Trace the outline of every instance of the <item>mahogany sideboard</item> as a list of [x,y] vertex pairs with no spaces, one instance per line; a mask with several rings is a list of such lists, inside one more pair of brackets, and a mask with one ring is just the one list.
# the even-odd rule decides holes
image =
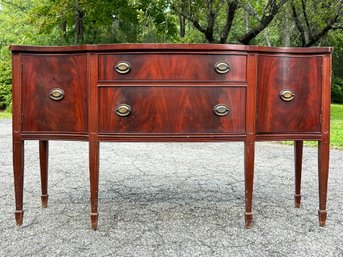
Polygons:
[[23,220],[24,140],[39,140],[42,206],[47,208],[48,194],[48,140],[72,140],[89,142],[89,158],[91,215],[91,227],[96,230],[98,219],[99,142],[105,141],[122,142],[156,142],[243,141],[245,152],[245,224],[247,228],[252,227],[253,215],[252,207],[254,166],[254,147],[256,141],[294,140],[295,158],[295,206],[300,208],[301,196],[300,192],[303,140],[318,140],[319,216],[319,225],[325,225],[327,213],[326,208],[329,155],[329,133],[331,66],[331,48],[275,48],[254,46],[203,44],[115,44],[111,45],[88,45],[57,47],[11,46],[13,61],[13,150],[16,211],[15,216],[17,225],[21,225]]

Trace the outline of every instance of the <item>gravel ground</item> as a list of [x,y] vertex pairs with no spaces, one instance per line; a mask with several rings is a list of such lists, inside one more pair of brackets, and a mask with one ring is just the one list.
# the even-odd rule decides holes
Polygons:
[[99,222],[97,231],[90,230],[90,219],[88,157],[88,144],[83,142],[50,141],[49,201],[47,210],[40,207],[40,185],[37,141],[26,141],[24,204],[25,213],[23,227],[16,227],[14,219],[14,196],[12,166],[11,120],[0,120],[0,227],[0,256],[181,256],[336,256],[343,256],[343,151],[332,150],[331,155],[328,200],[328,218],[326,228],[319,227],[317,215],[318,205],[317,148],[304,148],[302,192],[302,208],[296,209],[293,204],[294,183],[293,160],[293,147],[274,143],[256,143],[256,156],[254,192],[254,227],[248,230],[244,228],[244,188],[243,143],[101,143],[100,165]]

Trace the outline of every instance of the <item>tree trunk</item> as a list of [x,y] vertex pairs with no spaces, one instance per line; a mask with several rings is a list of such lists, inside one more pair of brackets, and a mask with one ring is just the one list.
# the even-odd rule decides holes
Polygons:
[[208,10],[207,19],[207,26],[206,30],[205,35],[206,38],[209,43],[214,43],[215,41],[214,36],[214,32],[215,18],[216,20],[215,14],[213,10],[213,4],[212,0],[206,0],[208,1],[207,6]]
[[84,14],[79,8],[79,0],[75,0],[75,42],[76,44],[84,42],[83,41],[83,34],[84,30],[83,23]]
[[268,30],[268,28],[267,28],[262,32],[264,32],[264,36],[265,40],[267,46],[271,46],[270,38]]
[[219,42],[223,44],[226,43],[228,36],[229,33],[231,29],[235,15],[238,5],[236,1],[233,1],[229,3],[227,7],[227,13],[225,25],[223,28],[220,38],[220,40]]
[[64,17],[63,15],[62,20],[60,24],[60,29],[61,29],[64,42],[66,43],[67,39],[67,34],[66,27],[67,29],[67,24],[65,16]]
[[244,10],[244,17],[245,29],[245,33],[248,33],[249,29],[249,14],[247,10]]
[[339,15],[337,15],[332,19],[331,19],[325,27],[320,31],[317,34],[313,35],[312,36],[308,42],[304,45],[302,46],[306,47],[309,47],[314,45],[315,44],[322,38],[332,29],[334,25],[337,21],[339,17]]
[[[186,21],[185,17],[180,14],[179,15],[180,31],[180,36],[181,38],[185,37]],[[181,12],[184,13],[186,13],[186,0],[182,0],[181,8]]]
[[252,39],[253,39],[267,27],[274,18],[279,11],[282,6],[284,5],[287,0],[281,0],[278,4],[277,1],[270,0],[269,2],[270,8],[269,6],[270,11],[269,12],[264,14],[261,19],[258,25],[253,28],[238,40],[240,42],[243,44],[248,45]]
[[282,40],[282,45],[285,47],[290,47],[291,45],[291,38],[292,32],[294,28],[294,24],[291,22],[290,21],[289,13],[290,12],[286,11],[283,13],[282,24],[283,22]]

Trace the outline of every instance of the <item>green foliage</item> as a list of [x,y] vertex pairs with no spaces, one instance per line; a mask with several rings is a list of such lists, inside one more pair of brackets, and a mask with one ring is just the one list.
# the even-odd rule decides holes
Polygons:
[[338,77],[342,79],[343,79],[343,30],[339,30],[335,31],[331,31],[326,37],[321,40],[322,45],[329,45],[333,46],[334,50],[333,51],[333,71],[335,79]]
[[11,56],[7,46],[4,46],[0,48],[0,85],[5,84],[9,85],[12,83],[11,70]]
[[[168,1],[164,0],[157,0],[153,1],[143,0],[118,0],[114,1],[110,0],[78,0],[78,6],[75,5],[76,0],[51,1],[38,2],[28,13],[28,20],[38,28],[38,33],[42,35],[52,35],[50,43],[59,45],[88,43],[92,44],[99,43],[138,42],[167,42],[174,41],[177,34],[177,22],[174,16],[168,10]],[[77,23],[75,11],[77,10],[80,15],[79,23]],[[76,31],[77,26],[81,27],[78,38]]]
[[[224,32],[230,3],[236,2],[238,6],[235,10],[232,26],[228,32],[225,43],[238,43],[240,38],[253,28],[261,24],[262,17],[270,15],[272,4],[280,4],[284,0],[258,0],[254,1],[240,0],[213,0],[209,1],[199,0],[0,0],[0,82],[2,95],[1,102],[1,108],[10,107],[11,63],[11,56],[7,46],[11,44],[42,45],[98,44],[105,43],[156,43],[160,42],[173,43],[207,43],[208,40],[189,18],[181,15],[182,11],[189,15],[198,22],[200,28],[208,29],[210,21],[214,16],[213,36],[214,42],[218,42]],[[334,46],[335,50],[333,54],[333,69],[335,77],[332,88],[332,101],[337,102],[342,102],[343,56],[342,8],[343,4],[341,0],[326,0],[322,1],[310,0],[287,0],[266,28],[260,32],[247,43],[251,44],[279,46],[301,46],[304,42],[308,43],[332,21],[332,26],[315,41],[314,45],[327,45]],[[291,5],[294,5],[300,26],[296,26],[296,19]],[[184,35],[180,34],[181,19],[185,29]],[[298,29],[303,27],[303,33]]]
[[[332,82],[331,99],[333,103],[343,103],[343,79],[341,78],[334,78]],[[342,114],[343,116],[343,113]]]
[[9,110],[11,110],[12,102],[12,89],[11,85],[2,84],[1,86],[0,84],[0,110],[3,110],[7,108]]

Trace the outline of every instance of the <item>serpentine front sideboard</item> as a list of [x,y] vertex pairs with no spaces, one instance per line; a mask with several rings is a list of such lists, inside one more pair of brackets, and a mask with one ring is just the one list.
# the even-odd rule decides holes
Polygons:
[[301,196],[300,192],[303,140],[318,140],[319,214],[319,225],[325,225],[327,213],[326,208],[329,155],[329,120],[330,112],[331,48],[276,48],[253,46],[205,44],[116,44],[112,45],[90,45],[55,47],[11,46],[13,58],[13,149],[16,210],[15,215],[17,225],[21,225],[23,220],[24,140],[39,140],[40,170],[41,174],[42,206],[46,208],[48,199],[48,140],[80,140],[89,142],[90,195],[91,203],[91,227],[96,230],[98,219],[99,142],[106,141],[123,142],[156,142],[243,141],[245,150],[245,223],[247,228],[251,227],[253,218],[252,206],[254,167],[254,147],[256,141],[293,140],[295,150],[295,206],[300,207]]

